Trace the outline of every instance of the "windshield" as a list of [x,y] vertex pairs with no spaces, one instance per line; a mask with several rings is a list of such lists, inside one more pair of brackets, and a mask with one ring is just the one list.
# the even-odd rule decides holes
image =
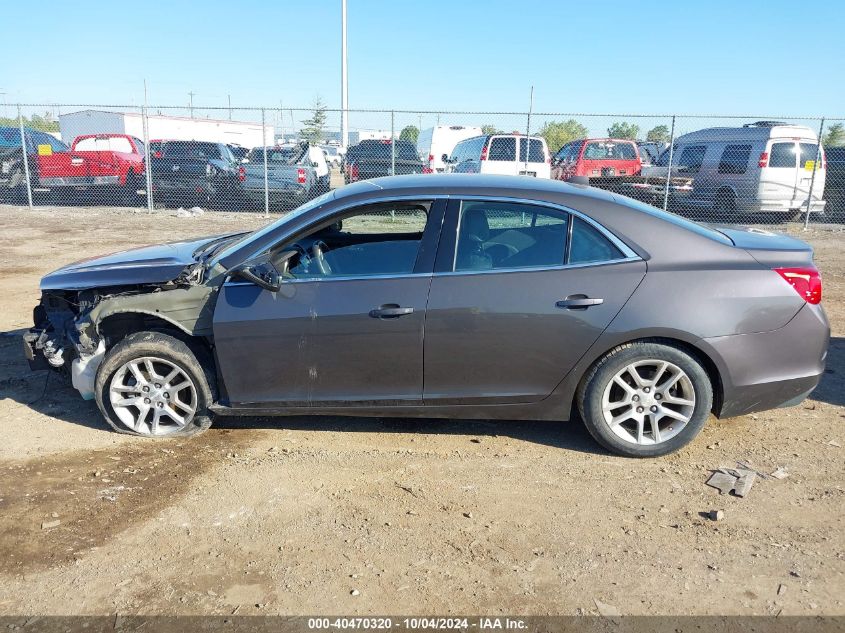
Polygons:
[[214,261],[210,263],[213,266],[219,261],[235,251],[236,249],[249,242],[260,238],[286,223],[293,220],[318,207],[334,198],[335,192],[332,190],[321,195],[311,200],[260,229],[243,235],[233,241],[226,244],[226,248],[221,252],[214,255]]

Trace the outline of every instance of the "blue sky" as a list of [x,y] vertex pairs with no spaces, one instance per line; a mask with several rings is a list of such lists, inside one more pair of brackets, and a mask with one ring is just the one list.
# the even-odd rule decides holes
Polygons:
[[[526,110],[530,85],[535,86],[535,110],[550,112],[622,112],[845,116],[845,66],[841,39],[845,8],[836,0],[671,3],[651,1],[579,1],[348,0],[350,108]],[[192,90],[196,106],[225,106],[228,93],[234,105],[309,106],[317,94],[332,108],[340,105],[340,0],[161,1],[84,3],[44,0],[36,4],[7,0],[4,9],[3,49],[20,51],[19,65],[6,58],[0,71],[0,89],[7,102],[141,103],[144,78],[148,80],[151,104],[185,105]]]

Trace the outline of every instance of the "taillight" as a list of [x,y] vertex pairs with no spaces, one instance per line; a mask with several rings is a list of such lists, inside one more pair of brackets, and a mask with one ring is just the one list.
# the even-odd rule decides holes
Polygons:
[[301,168],[297,168],[297,182],[300,184],[305,184],[306,180],[306,174],[305,169]]
[[422,171],[423,174],[429,174],[434,173],[434,171],[431,167],[427,166],[423,166]]
[[827,167],[827,163],[826,154],[824,150],[823,149],[821,153],[822,162],[821,169],[826,171]]
[[155,151],[152,156],[158,159],[162,158],[162,152],[160,151]]
[[429,164],[430,164],[434,161],[434,157],[435,158],[433,154],[429,154],[428,159]]
[[764,151],[760,155],[758,163],[758,167],[762,168],[766,168],[768,166],[769,154],[769,153]]
[[486,143],[482,148],[480,157],[480,161],[484,161],[488,158],[487,157],[488,148]]
[[819,272],[815,267],[809,266],[810,267],[792,268],[778,268],[774,269],[786,282],[790,284],[801,297],[808,303],[815,305],[820,303],[822,299],[822,280]]
[[246,178],[245,168],[241,165],[238,169],[238,179],[240,182],[244,182]]

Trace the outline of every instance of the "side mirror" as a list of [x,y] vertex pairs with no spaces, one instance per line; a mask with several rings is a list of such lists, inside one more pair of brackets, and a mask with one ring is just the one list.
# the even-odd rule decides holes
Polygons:
[[448,154],[444,153],[441,156],[441,161],[444,163],[450,163],[450,160]]
[[[232,277],[237,277],[249,282],[271,292],[278,292],[281,286],[281,275],[271,263],[267,261],[252,261],[241,265],[235,268],[231,273]],[[295,253],[295,251],[291,251],[290,255],[285,261]]]

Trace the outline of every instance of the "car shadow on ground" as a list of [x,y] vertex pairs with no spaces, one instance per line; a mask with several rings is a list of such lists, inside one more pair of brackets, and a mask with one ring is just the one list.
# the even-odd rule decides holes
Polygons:
[[[449,435],[477,438],[498,436],[586,453],[608,455],[590,436],[575,411],[570,422],[547,421],[469,420],[421,418],[384,418],[337,416],[267,416],[247,417],[219,416],[214,419],[213,427],[227,429],[255,429],[266,430],[279,429],[340,432]],[[83,400],[72,386],[69,378],[52,371],[31,371],[24,357],[21,337],[25,329],[0,332],[0,398],[9,398],[40,414],[103,432],[114,432],[103,419],[95,403]]]
[[845,406],[845,337],[831,337],[825,372],[819,385],[810,397],[817,401],[839,406]]

